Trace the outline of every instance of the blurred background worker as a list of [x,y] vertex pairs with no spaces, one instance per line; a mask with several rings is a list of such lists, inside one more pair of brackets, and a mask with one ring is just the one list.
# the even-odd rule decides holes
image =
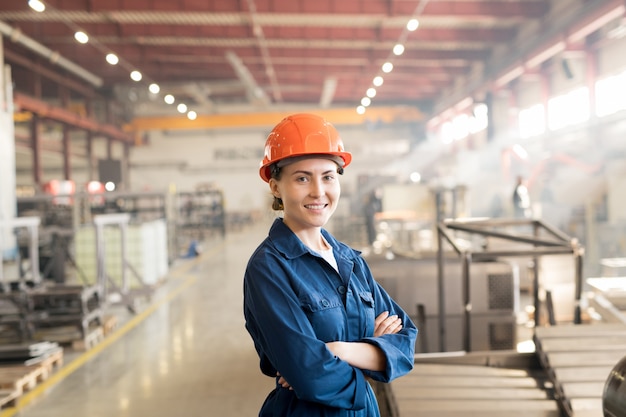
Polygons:
[[512,198],[514,210],[514,216],[517,218],[527,218],[531,217],[530,200],[529,193],[522,176],[518,176],[515,188],[513,194]]

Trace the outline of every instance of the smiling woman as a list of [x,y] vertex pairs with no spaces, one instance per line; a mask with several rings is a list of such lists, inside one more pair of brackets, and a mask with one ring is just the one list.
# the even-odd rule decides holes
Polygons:
[[260,359],[261,372],[276,379],[275,389],[268,396],[260,411],[260,416],[345,416],[373,417],[380,415],[375,395],[366,378],[388,382],[412,370],[417,329],[408,316],[374,279],[367,264],[357,251],[338,241],[323,228],[336,209],[340,196],[339,177],[352,160],[335,128],[323,118],[308,114],[298,114],[287,117],[276,126],[268,137],[260,170],[260,177],[267,183],[274,198],[273,209],[283,211],[283,216],[275,220],[267,237],[254,252],[248,263],[244,278],[244,312],[247,330],[251,336]]

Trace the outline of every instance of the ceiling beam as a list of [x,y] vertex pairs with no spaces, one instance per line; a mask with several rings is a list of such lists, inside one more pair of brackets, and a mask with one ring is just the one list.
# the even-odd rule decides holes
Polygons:
[[127,143],[135,144],[135,138],[130,134],[123,131],[112,125],[100,123],[94,119],[86,117],[80,115],[60,107],[51,105],[41,100],[16,92],[14,95],[14,103],[16,112],[28,111],[38,115],[42,118],[48,119],[82,129],[111,138],[112,139]]
[[[181,130],[204,129],[237,128],[270,128],[291,112],[270,111],[270,112],[206,115],[200,115],[193,121],[184,116],[160,117],[143,117],[134,119],[123,128],[128,132],[139,132],[155,130]],[[408,106],[404,107],[369,107],[364,115],[357,114],[354,108],[321,109],[313,109],[308,111],[324,117],[335,125],[361,125],[369,121],[373,121],[387,124],[420,122],[424,121],[424,115],[417,108]],[[301,110],[297,112],[307,112],[306,110]]]

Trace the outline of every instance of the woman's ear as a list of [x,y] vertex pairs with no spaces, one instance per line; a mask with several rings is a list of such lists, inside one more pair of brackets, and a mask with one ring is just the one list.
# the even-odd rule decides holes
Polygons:
[[270,178],[269,183],[269,185],[272,195],[277,198],[280,198],[280,193],[278,189],[278,185],[276,180],[274,178]]

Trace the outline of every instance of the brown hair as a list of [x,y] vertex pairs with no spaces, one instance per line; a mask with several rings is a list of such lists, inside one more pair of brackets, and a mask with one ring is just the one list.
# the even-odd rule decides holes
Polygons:
[[[281,169],[276,162],[269,167],[270,177],[276,180],[280,180],[281,173]],[[284,205],[282,199],[273,195],[272,209],[275,211],[280,211],[284,210]]]

